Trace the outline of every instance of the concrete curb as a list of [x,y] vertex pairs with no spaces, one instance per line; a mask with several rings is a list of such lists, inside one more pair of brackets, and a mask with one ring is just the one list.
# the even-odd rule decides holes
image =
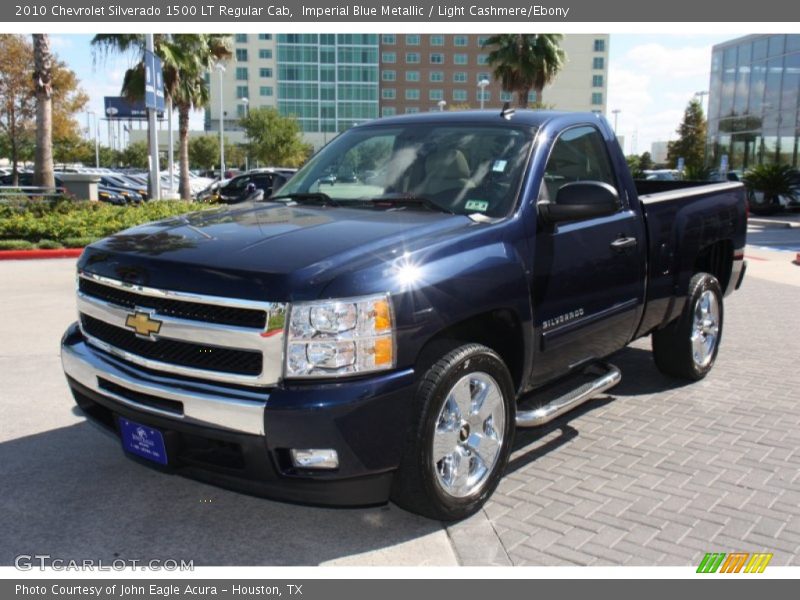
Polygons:
[[24,260],[45,259],[68,258],[75,258],[80,256],[84,248],[65,248],[63,249],[44,249],[22,250],[10,250],[0,251],[0,260]]
[[514,566],[494,528],[483,510],[465,520],[445,527],[452,546],[460,565],[465,566]]
[[767,227],[788,229],[791,228],[800,228],[800,222],[781,220],[776,220],[760,218],[752,216],[748,218],[748,224],[757,225]]

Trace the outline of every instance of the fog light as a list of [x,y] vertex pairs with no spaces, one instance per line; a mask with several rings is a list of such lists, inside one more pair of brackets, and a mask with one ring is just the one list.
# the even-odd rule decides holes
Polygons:
[[293,465],[298,468],[309,469],[337,469],[339,465],[337,452],[333,449],[291,449],[291,457]]

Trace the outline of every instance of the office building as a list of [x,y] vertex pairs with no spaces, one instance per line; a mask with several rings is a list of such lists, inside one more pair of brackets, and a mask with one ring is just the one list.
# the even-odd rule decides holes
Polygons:
[[[239,121],[249,108],[277,107],[277,94],[276,43],[274,34],[236,34],[232,36],[233,57],[225,63],[222,78],[224,110],[224,129],[229,140],[235,143],[243,142]],[[207,75],[210,86],[210,104],[205,114],[205,131],[219,131],[220,109],[220,73],[216,69]]]
[[[382,116],[437,110],[441,108],[480,108],[482,97],[484,108],[501,107],[506,100],[516,104],[516,99],[512,93],[503,91],[499,81],[494,80],[488,60],[489,50],[483,47],[488,35],[447,34],[383,34],[381,38],[381,90],[380,107]],[[533,91],[528,98],[531,103],[539,102],[561,110],[606,112],[609,35],[568,34],[563,37],[562,45],[567,57],[566,64],[553,83],[543,90],[542,98],[536,98]],[[484,89],[478,85],[483,79],[490,83]]]
[[[318,148],[337,134],[356,123],[378,118],[378,70],[379,36],[375,34],[236,34],[233,38],[234,55],[228,62],[222,78],[224,110],[224,128],[229,139],[236,144],[243,141],[239,120],[248,108],[275,107],[283,114],[297,117],[306,140]],[[206,113],[206,131],[218,131],[220,110],[219,72],[210,73],[211,103]]]
[[716,45],[712,49],[708,115],[708,147],[711,166],[718,166],[727,158],[730,169],[744,169],[761,163],[779,163],[798,166],[798,142],[800,127],[800,34],[748,35]]
[[[340,132],[358,123],[384,116],[450,108],[480,108],[482,96],[485,108],[500,108],[505,101],[517,102],[511,93],[503,92],[487,62],[488,50],[482,47],[487,35],[389,34],[237,34],[232,38],[233,54],[221,76],[224,108],[220,107],[220,72],[209,73],[211,100],[205,119],[205,131],[219,131],[220,114],[223,114],[225,134],[232,143],[244,142],[239,120],[249,108],[275,107],[283,114],[297,117],[306,140],[318,148]],[[570,34],[564,36],[562,43],[568,61],[552,85],[546,87],[540,100],[532,93],[529,99],[562,110],[606,112],[609,35]],[[490,82],[484,89],[478,85],[484,79]]]
[[375,34],[277,34],[278,106],[280,113],[297,117],[305,136],[317,146],[328,139],[360,122],[378,118],[378,70],[379,36]]
[[666,164],[668,155],[668,141],[655,141],[651,143],[651,159],[654,164],[659,165]]

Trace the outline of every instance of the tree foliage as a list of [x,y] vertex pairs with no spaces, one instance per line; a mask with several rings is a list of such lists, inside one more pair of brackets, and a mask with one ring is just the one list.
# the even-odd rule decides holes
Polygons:
[[707,124],[702,106],[698,99],[692,99],[685,110],[683,119],[676,131],[679,136],[677,140],[668,143],[668,162],[670,166],[677,167],[678,159],[683,157],[686,168],[697,169],[705,167],[705,155]]
[[492,68],[494,78],[500,81],[504,91],[517,93],[517,106],[527,109],[530,90],[536,91],[536,103],[542,103],[542,92],[545,86],[553,81],[566,63],[566,55],[560,44],[563,36],[559,34],[499,34],[488,37],[483,47],[489,50],[488,61]]
[[797,191],[800,187],[800,171],[787,164],[762,164],[754,167],[745,173],[743,181],[750,192],[750,209],[757,214],[769,214],[781,209],[779,197],[784,196],[792,200],[797,200]]
[[239,168],[243,168],[245,164],[246,152],[242,144],[233,144],[225,137],[225,155],[226,165],[231,167],[235,166]]
[[638,162],[638,166],[641,171],[650,170],[654,169],[654,164],[650,152],[645,151],[640,155]]
[[309,144],[303,142],[299,123],[295,118],[283,116],[274,108],[256,108],[249,111],[248,115],[241,119],[241,124],[244,129],[248,141],[246,145],[249,156],[269,166],[297,166],[303,163],[311,153],[312,149]]
[[[178,156],[180,178],[179,191],[183,199],[191,199],[189,165],[189,120],[191,111],[207,107],[209,100],[209,90],[205,75],[215,63],[231,57],[231,39],[229,35],[213,34],[156,34],[154,38],[155,53],[162,59],[162,71],[166,98],[176,107],[178,114],[179,147]],[[144,95],[144,70],[143,53],[146,43],[145,34],[97,34],[91,42],[96,51],[95,58],[109,52],[134,53],[140,60],[126,72],[121,92],[125,97],[141,99]]]
[[636,155],[629,155],[625,157],[631,176],[635,179],[641,179],[644,175],[643,170],[640,166],[640,157]]
[[[36,145],[35,130],[36,107],[35,84],[33,74],[35,70],[33,45],[28,37],[3,33],[0,37],[0,153],[11,161],[13,173],[17,173],[19,162],[33,160]],[[76,74],[54,56],[51,66],[52,116],[52,138],[57,161],[59,150],[80,142],[80,128],[75,116],[88,104],[88,95],[81,89]]]
[[[220,156],[218,135],[203,135],[199,136],[191,137],[188,144],[189,162],[193,168],[206,169],[218,168]],[[227,166],[238,167],[244,164],[245,160],[245,153],[241,146],[231,143],[227,137],[225,137],[225,158]]]
[[122,166],[132,167],[142,169],[147,168],[149,164],[149,154],[148,143],[144,141],[136,141],[128,144],[126,148],[119,153],[119,160]]
[[189,162],[192,167],[204,169],[211,169],[219,164],[220,152],[218,136],[210,135],[203,135],[190,138],[188,145]]

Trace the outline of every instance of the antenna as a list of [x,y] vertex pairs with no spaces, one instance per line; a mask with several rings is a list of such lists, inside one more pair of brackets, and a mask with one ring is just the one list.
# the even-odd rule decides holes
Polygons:
[[500,114],[501,117],[509,121],[515,113],[515,109],[510,107],[510,101],[505,101]]

